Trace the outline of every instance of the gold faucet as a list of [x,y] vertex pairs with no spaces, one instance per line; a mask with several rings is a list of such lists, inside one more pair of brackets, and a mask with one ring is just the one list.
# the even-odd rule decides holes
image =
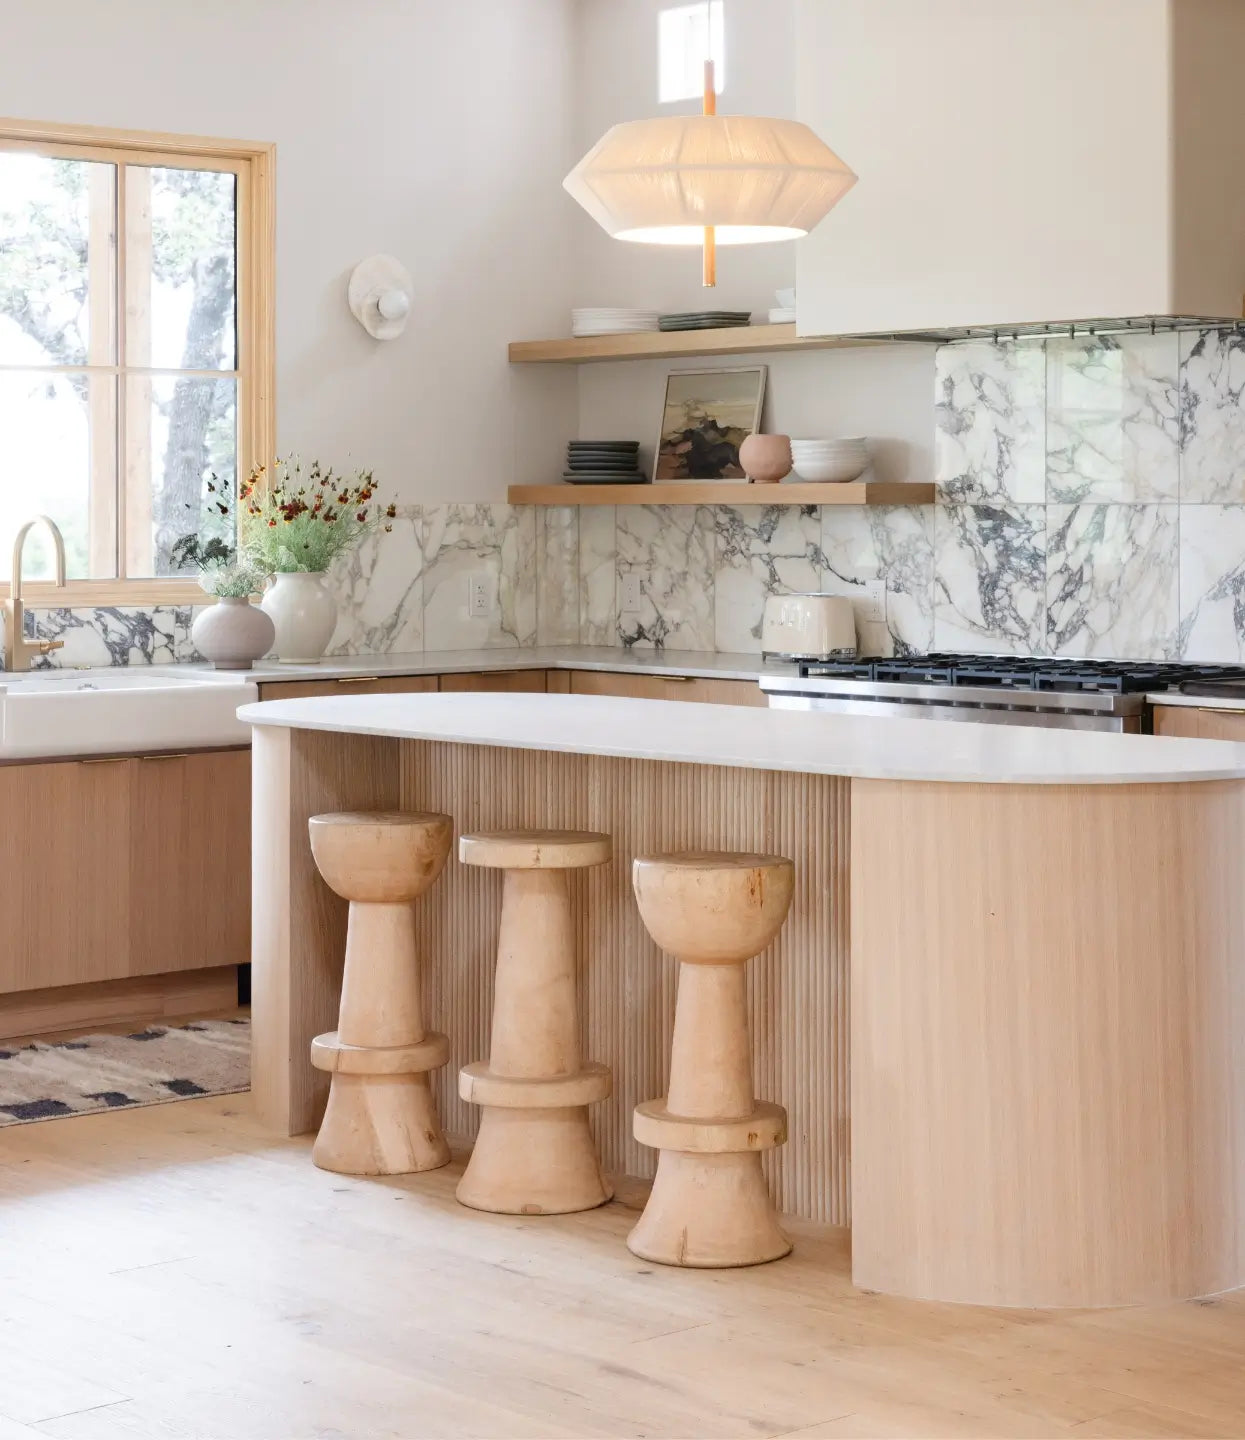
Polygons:
[[7,617],[4,648],[4,670],[9,671],[29,669],[31,659],[37,655],[45,655],[64,646],[64,641],[26,641],[24,632],[25,618],[22,597],[22,556],[26,537],[35,526],[43,524],[52,538],[55,554],[56,586],[64,590],[66,584],[66,567],[63,537],[55,522],[47,515],[41,515],[23,525],[16,534],[12,558],[10,598],[2,604]]

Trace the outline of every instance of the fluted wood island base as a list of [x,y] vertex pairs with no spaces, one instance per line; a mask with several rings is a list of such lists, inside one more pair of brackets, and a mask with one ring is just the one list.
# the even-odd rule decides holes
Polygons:
[[[585,1051],[614,1071],[614,1091],[592,1117],[605,1169],[649,1176],[653,1154],[630,1138],[635,1103],[664,1091],[674,1009],[673,971],[647,936],[631,895],[627,870],[635,854],[697,849],[774,851],[795,861],[791,917],[773,946],[748,968],[756,1092],[788,1107],[790,1142],[765,1158],[779,1209],[853,1227],[853,1278],[862,1287],[922,1298],[1011,1306],[1112,1306],[1206,1295],[1245,1284],[1245,748],[1223,743],[813,715],[564,696],[410,696],[277,702],[243,709],[255,724],[254,1098],[264,1121],[287,1134],[313,1129],[324,1103],[325,1080],[307,1060],[310,1037],[332,1026],[339,993],[345,910],[318,882],[306,838],[307,816],[329,810],[391,808],[448,812],[461,830],[553,827],[611,833],[613,861],[573,878]],[[485,1052],[502,884],[452,863],[416,911],[427,1007],[449,1035],[451,1068]],[[447,1131],[469,1136],[474,1111],[436,1076]]]

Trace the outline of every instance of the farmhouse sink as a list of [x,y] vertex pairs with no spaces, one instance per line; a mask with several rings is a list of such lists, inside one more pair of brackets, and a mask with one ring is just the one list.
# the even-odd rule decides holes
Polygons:
[[255,684],[236,675],[186,674],[92,670],[73,672],[0,673],[0,760],[61,756],[138,753],[249,744],[250,728],[236,719],[237,706],[259,698]]

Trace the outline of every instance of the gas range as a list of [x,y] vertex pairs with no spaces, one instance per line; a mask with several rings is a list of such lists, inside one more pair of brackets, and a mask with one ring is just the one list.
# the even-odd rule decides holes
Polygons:
[[1245,667],[936,653],[916,657],[801,662],[799,677],[764,677],[760,683],[773,708],[813,710],[859,715],[877,715],[1137,733],[1151,729],[1146,693],[1193,682],[1245,681]]

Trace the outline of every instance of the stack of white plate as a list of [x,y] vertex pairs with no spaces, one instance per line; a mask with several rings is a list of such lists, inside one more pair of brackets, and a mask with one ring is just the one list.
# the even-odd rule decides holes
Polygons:
[[862,436],[836,439],[791,439],[791,447],[794,470],[789,479],[813,482],[846,482],[858,479],[868,467],[870,460],[866,441]]
[[657,331],[659,327],[659,313],[655,310],[602,307],[572,309],[572,335],[577,337],[648,331]]

